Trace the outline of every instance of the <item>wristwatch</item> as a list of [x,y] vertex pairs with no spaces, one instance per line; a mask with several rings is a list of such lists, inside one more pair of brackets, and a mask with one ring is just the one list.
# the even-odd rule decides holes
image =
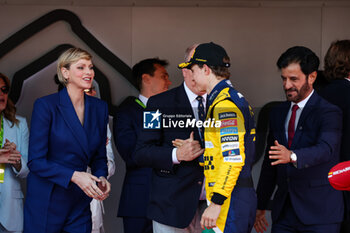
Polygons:
[[290,158],[290,162],[295,163],[297,162],[297,155],[292,151],[291,150]]

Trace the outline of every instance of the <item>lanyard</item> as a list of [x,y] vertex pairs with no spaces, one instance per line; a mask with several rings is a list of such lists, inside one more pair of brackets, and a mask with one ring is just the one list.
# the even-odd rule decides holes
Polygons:
[[[0,137],[0,148],[2,147],[3,137],[4,130],[3,123],[3,116],[1,113],[1,122]],[[0,183],[3,183],[4,181],[5,165],[6,164],[0,164]]]
[[135,99],[135,103],[136,101],[141,107],[145,109],[146,107],[143,103],[143,102],[138,99]]
[[1,113],[1,122],[0,137],[0,149],[2,147],[3,139],[4,130],[3,121],[3,116]]

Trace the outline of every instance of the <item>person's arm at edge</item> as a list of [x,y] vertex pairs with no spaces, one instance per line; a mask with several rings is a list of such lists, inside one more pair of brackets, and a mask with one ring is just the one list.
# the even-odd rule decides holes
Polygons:
[[20,144],[17,145],[17,149],[21,154],[21,167],[20,171],[17,171],[13,166],[13,170],[18,178],[26,178],[29,172],[29,170],[27,166],[28,156],[28,151],[29,133],[27,123],[25,118],[21,117],[18,117],[19,122],[18,127],[19,135],[18,135],[21,139],[19,140]]
[[124,106],[119,107],[117,112],[113,119],[113,132],[115,145],[118,152],[126,164],[127,167],[136,167],[138,166],[135,161],[134,157],[136,144],[137,143],[138,133],[136,130],[141,130],[136,128],[135,130],[134,125],[136,123],[131,121],[137,120],[130,116],[131,112],[127,110]]
[[108,175],[107,179],[114,175],[116,167],[114,158],[115,160],[114,154],[112,149],[111,132],[108,123],[107,128],[107,138],[108,142],[106,146],[107,160],[108,160],[107,164],[108,168]]

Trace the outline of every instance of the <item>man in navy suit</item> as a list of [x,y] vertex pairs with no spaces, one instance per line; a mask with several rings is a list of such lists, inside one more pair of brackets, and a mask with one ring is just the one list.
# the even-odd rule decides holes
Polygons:
[[297,46],[289,49],[278,59],[277,65],[281,72],[283,87],[286,94],[287,101],[271,109],[268,143],[257,190],[258,198],[258,207],[255,228],[258,232],[263,232],[266,228],[265,210],[276,185],[278,186],[273,202],[272,213],[272,233],[297,232],[338,233],[343,217],[343,201],[341,192],[334,190],[330,185],[327,178],[328,172],[339,160],[339,155],[342,121],[342,114],[340,109],[320,97],[313,89],[312,85],[316,79],[319,60],[315,53],[305,47]]
[[[143,114],[154,114],[148,123],[152,124],[154,119],[154,125],[161,126],[159,129],[148,129],[149,124],[145,124],[138,139],[135,158],[137,163],[144,166],[153,167],[150,200],[147,215],[153,222],[153,229],[155,233],[182,232],[201,232],[200,225],[200,218],[203,211],[206,206],[205,201],[199,201],[206,198],[203,194],[203,169],[199,164],[198,158],[205,150],[201,148],[200,137],[200,131],[193,125],[189,125],[185,126],[186,122],[198,119],[199,116],[197,106],[199,106],[199,99],[201,99],[201,104],[205,106],[205,94],[197,90],[190,70],[183,69],[184,83],[177,87],[168,91],[152,97],[148,100],[147,111]],[[189,61],[196,45],[187,48],[185,60]],[[173,141],[177,139],[182,139],[184,144],[176,149],[173,145]],[[204,98],[197,98],[201,96]]]
[[[321,91],[320,95],[330,102],[338,106],[343,112],[343,127],[340,154],[340,161],[350,161],[350,88],[350,40],[341,40],[333,42],[328,50],[324,59],[324,75],[332,82]],[[342,222],[341,232],[346,233],[350,232],[350,191],[344,191],[345,203],[346,208],[345,221]]]
[[152,221],[146,218],[146,214],[149,198],[149,194],[151,174],[151,169],[139,166],[135,163],[134,156],[135,147],[139,132],[142,127],[142,115],[145,107],[150,96],[166,91],[171,83],[169,79],[168,74],[165,68],[168,64],[167,61],[155,58],[151,58],[140,61],[132,68],[133,76],[137,81],[140,93],[138,97],[128,96],[120,105],[116,116],[114,119],[114,134],[115,144],[119,153],[122,157],[126,164],[126,172],[119,204],[118,217],[123,217],[124,233],[152,233]]

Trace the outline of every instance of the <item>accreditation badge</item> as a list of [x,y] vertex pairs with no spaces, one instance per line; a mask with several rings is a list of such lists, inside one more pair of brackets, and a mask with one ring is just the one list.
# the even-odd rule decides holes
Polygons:
[[0,183],[4,183],[4,178],[5,168],[5,164],[0,164]]

